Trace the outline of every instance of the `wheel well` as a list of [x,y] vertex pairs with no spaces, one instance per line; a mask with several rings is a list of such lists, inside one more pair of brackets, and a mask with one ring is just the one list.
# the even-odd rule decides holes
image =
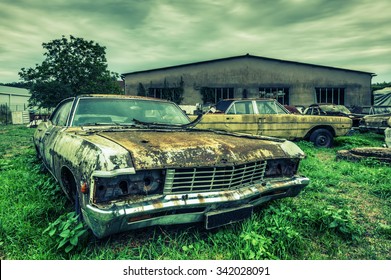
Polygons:
[[61,184],[67,196],[72,202],[75,200],[75,196],[77,188],[76,184],[76,180],[73,174],[70,169],[64,166],[64,167],[61,168]]
[[317,130],[320,129],[326,129],[331,133],[334,138],[336,136],[335,131],[331,126],[327,126],[323,125],[324,126],[316,126],[311,129],[306,135],[304,139],[309,139],[312,133]]

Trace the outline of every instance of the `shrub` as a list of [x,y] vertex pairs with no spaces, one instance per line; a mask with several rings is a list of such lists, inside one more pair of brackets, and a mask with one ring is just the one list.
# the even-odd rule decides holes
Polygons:
[[87,231],[83,222],[79,221],[79,216],[75,212],[71,212],[66,214],[61,215],[57,220],[52,223],[45,229],[43,233],[48,233],[52,237],[53,237],[58,245],[57,249],[65,248],[63,250],[67,253],[76,248],[81,242],[86,235]]

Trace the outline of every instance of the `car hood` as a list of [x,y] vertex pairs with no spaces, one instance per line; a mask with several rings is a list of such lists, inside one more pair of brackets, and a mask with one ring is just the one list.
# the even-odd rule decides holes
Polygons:
[[136,169],[146,169],[165,168],[176,167],[174,168],[201,166],[222,166],[269,159],[303,157],[303,153],[296,145],[289,141],[281,141],[263,140],[257,137],[241,135],[232,135],[225,133],[218,133],[207,131],[189,130],[185,131],[149,130],[137,130],[135,131],[103,131],[98,133],[98,135],[116,143],[130,152],[133,160],[133,164]]

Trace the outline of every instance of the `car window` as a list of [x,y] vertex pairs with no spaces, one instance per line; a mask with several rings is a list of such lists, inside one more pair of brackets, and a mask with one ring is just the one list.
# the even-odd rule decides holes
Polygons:
[[258,101],[256,102],[259,114],[287,114],[287,112],[276,103],[273,101]]
[[227,112],[227,114],[254,114],[253,105],[252,106],[252,101],[237,101],[239,102],[235,102]]
[[72,99],[60,105],[60,107],[58,107],[51,118],[52,123],[57,126],[65,126],[67,122],[72,104],[73,103],[73,99]]
[[216,110],[223,112],[225,112],[230,106],[233,102],[232,100],[223,100],[219,101],[216,105]]

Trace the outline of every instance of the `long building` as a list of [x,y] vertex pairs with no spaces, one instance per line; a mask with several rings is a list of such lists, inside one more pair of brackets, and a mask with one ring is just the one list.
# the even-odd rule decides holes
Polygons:
[[0,105],[4,105],[8,106],[9,110],[12,111],[23,111],[27,109],[28,105],[28,101],[31,96],[29,90],[22,88],[3,86],[0,85]]
[[362,106],[371,104],[371,83],[374,73],[332,67],[263,57],[247,54],[243,55],[160,68],[133,72],[123,74],[125,82],[125,93],[133,95],[143,95],[160,98],[170,99],[182,105],[189,105],[215,103],[220,99],[233,98],[275,97],[284,105],[302,105],[307,106],[314,103],[331,103],[349,106],[357,105]]

